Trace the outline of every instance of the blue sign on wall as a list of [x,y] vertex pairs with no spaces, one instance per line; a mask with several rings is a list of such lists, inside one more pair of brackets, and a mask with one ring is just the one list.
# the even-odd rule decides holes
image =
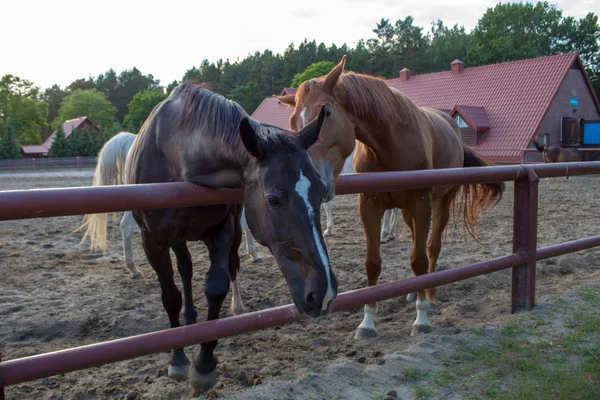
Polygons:
[[571,97],[570,100],[570,106],[573,107],[577,107],[578,105],[578,98],[576,97]]
[[584,145],[600,145],[600,123],[584,123],[583,142]]

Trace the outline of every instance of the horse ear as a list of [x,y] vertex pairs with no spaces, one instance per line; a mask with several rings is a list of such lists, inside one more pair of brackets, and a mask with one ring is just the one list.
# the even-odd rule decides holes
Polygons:
[[323,105],[317,118],[313,119],[309,124],[298,133],[299,138],[302,146],[307,149],[313,144],[317,141],[321,128],[326,116],[330,116],[331,112],[329,105]]
[[345,67],[346,55],[344,55],[341,60],[329,73],[326,77],[322,86],[325,91],[333,92],[334,87],[338,84],[339,79],[343,72]]
[[247,151],[254,157],[258,159],[262,158],[264,155],[264,151],[261,138],[257,135],[255,131],[250,122],[248,117],[244,117],[240,122],[238,130],[243,143]]
[[295,107],[296,104],[295,99],[295,95],[293,94],[289,94],[281,96],[275,95],[272,96],[280,102],[289,107]]

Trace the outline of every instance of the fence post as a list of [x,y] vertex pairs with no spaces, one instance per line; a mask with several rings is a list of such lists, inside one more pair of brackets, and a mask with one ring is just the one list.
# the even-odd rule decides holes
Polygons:
[[527,258],[524,264],[512,268],[512,303],[511,312],[514,313],[520,310],[529,310],[535,305],[535,292],[537,237],[538,189],[539,179],[534,170],[524,167],[527,178],[515,181],[514,192],[513,250],[515,252],[521,251],[527,253]]
[[[4,385],[2,381],[2,379],[0,379],[0,400],[5,400],[5,392]],[[2,360],[2,349],[0,345],[0,363]]]

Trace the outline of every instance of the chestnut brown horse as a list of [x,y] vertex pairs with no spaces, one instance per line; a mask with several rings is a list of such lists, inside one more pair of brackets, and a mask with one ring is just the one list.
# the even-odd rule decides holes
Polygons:
[[[317,140],[322,123],[332,113],[324,107],[316,118],[297,135],[269,125],[260,124],[245,113],[241,106],[197,85],[184,83],[173,90],[170,96],[154,108],[132,145],[126,164],[128,183],[187,182],[205,186],[243,188],[248,225],[257,241],[270,249],[285,278],[298,311],[314,317],[327,313],[337,291],[337,282],[331,269],[320,227],[320,208],[327,190],[305,150]],[[162,301],[172,327],[180,326],[179,314],[183,303],[185,325],[195,323],[197,316],[192,297],[192,261],[186,241],[203,241],[209,250],[210,266],[203,282],[208,305],[208,320],[218,319],[221,307],[229,288],[229,281],[235,281],[240,264],[238,253],[242,233],[240,225],[241,203],[187,208],[143,210],[133,211],[133,216],[141,230],[143,249],[160,282]],[[192,385],[200,393],[215,382],[217,362],[214,353],[217,341],[202,344],[189,371]],[[173,351],[168,372],[175,379],[187,378],[189,362],[182,348]],[[175,283],[169,250],[174,252],[183,286],[184,298]]]
[[[291,129],[299,131],[318,113],[323,104],[332,108],[332,118],[324,122],[319,139],[309,150],[309,155],[328,186],[330,197],[334,190],[334,180],[339,174],[345,159],[353,150],[355,138],[359,142],[355,151],[354,168],[356,172],[402,171],[481,166],[491,165],[461,143],[458,127],[450,116],[438,110],[419,107],[405,95],[387,85],[383,80],[366,75],[351,73],[344,74],[345,57],[324,77],[304,82],[295,95],[277,96],[279,101],[295,108],[290,118]],[[366,238],[366,272],[369,286],[376,285],[381,272],[380,239],[381,220],[385,210],[399,207],[412,235],[413,249],[409,264],[416,276],[435,271],[442,244],[441,236],[448,223],[452,204],[461,212],[466,229],[474,233],[477,215],[500,199],[504,190],[504,183],[484,184],[440,187],[390,192],[359,193],[358,208]],[[411,334],[425,333],[432,329],[426,313],[434,300],[434,289],[420,289],[416,301],[417,316]],[[357,338],[375,336],[374,316],[377,304],[366,304],[365,316],[356,333]],[[431,237],[427,240],[431,223],[432,227]],[[455,200],[460,191],[463,195]]]
[[545,163],[570,162],[575,162],[584,161],[584,153],[574,148],[564,148],[557,146],[548,146],[546,147],[540,144],[537,140],[533,140],[532,142],[538,151],[542,153],[542,158]]

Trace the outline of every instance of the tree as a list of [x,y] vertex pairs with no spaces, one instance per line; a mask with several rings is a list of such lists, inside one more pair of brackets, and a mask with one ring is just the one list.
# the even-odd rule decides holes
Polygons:
[[68,93],[64,90],[62,90],[60,86],[55,84],[51,87],[46,89],[42,95],[42,99],[48,106],[48,113],[46,119],[48,125],[42,134],[42,139],[47,138],[52,132],[50,126],[52,122],[58,115],[61,103]]
[[48,110],[47,104],[39,100],[39,89],[32,84],[31,82],[12,75],[4,75],[0,81],[0,132],[4,132],[4,126],[10,121],[15,133],[17,141],[21,144],[37,144],[41,143],[40,131],[46,126],[46,117]]
[[112,127],[115,122],[115,115],[117,110],[108,100],[105,96],[96,89],[88,90],[77,90],[68,96],[62,101],[58,116],[54,122],[54,126],[58,126],[66,120],[72,119],[81,116],[86,116],[95,123],[103,127]]
[[73,131],[69,136],[68,140],[67,151],[68,157],[74,157],[82,155],[82,149],[83,145],[81,132]]
[[65,157],[69,156],[69,151],[68,147],[69,145],[68,140],[66,139],[62,124],[61,124],[57,130],[49,152],[49,157]]
[[466,32],[464,27],[456,24],[451,28],[446,27],[440,19],[436,22],[432,23],[431,34],[431,43],[428,49],[428,54],[429,72],[437,72],[446,70],[450,68],[450,63],[455,59],[465,60],[470,39],[470,35]]
[[250,115],[258,106],[263,101],[265,96],[259,92],[258,87],[258,83],[251,81],[246,85],[240,86],[235,89],[227,95],[227,97],[239,103],[244,109]]
[[161,90],[150,90],[137,93],[128,105],[129,112],[125,117],[123,124],[124,128],[130,132],[137,133],[156,105],[165,99],[167,95]]
[[74,132],[74,135],[80,136],[81,140],[80,146],[77,156],[96,156],[96,145],[94,137],[94,132],[89,129],[88,127],[84,127],[80,132]]
[[291,87],[298,87],[305,81],[315,78],[323,76],[328,74],[335,65],[333,62],[327,61],[320,61],[310,65],[301,73],[295,75],[291,83]]
[[5,159],[10,159],[21,158],[21,150],[16,138],[13,127],[11,123],[5,124],[4,134],[0,142],[0,158]]
[[552,55],[572,51],[579,51],[583,60],[588,63],[599,50],[598,41],[600,33],[596,17],[592,12],[578,22],[571,17],[564,18],[561,11],[554,5],[544,2],[539,2],[534,5],[530,3],[500,3],[492,9],[488,8],[485,14],[480,18],[477,26],[473,32],[467,51],[467,64],[472,65],[479,65]]

